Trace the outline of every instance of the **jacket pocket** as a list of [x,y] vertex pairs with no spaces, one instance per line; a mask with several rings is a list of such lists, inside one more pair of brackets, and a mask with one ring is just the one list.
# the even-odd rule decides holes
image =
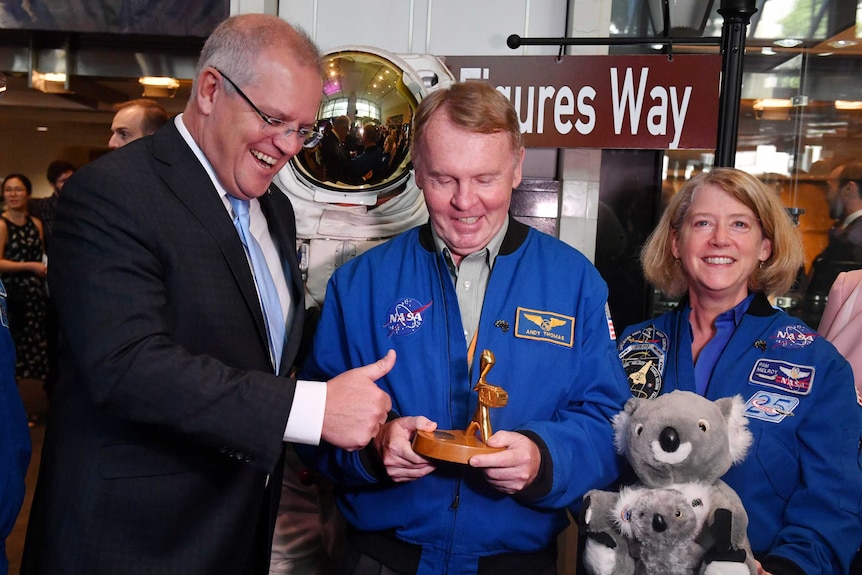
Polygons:
[[105,479],[113,479],[167,475],[190,472],[200,468],[202,464],[199,456],[194,456],[185,450],[173,449],[161,445],[157,446],[143,444],[119,443],[103,445],[100,452],[99,461],[99,475]]
[[798,454],[779,441],[775,436],[760,430],[759,437],[756,442],[757,448],[755,455],[769,483],[778,496],[785,501],[789,500],[798,487],[799,481]]

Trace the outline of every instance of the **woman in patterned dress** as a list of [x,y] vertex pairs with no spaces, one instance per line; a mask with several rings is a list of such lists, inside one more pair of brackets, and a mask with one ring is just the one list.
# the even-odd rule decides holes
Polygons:
[[31,379],[44,380],[47,368],[46,305],[45,278],[47,274],[47,267],[43,260],[44,242],[42,221],[28,214],[27,204],[32,192],[32,185],[29,179],[21,174],[10,174],[3,180],[2,187],[5,204],[0,220],[0,275],[7,294],[9,327],[15,344],[17,357],[16,376],[20,379]]

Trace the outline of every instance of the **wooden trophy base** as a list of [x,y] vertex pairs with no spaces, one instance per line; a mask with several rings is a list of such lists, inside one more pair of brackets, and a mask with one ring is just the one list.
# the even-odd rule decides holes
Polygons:
[[482,454],[502,451],[505,449],[489,447],[473,434],[468,434],[460,430],[436,430],[433,432],[417,431],[412,443],[413,450],[419,454],[431,458],[455,463],[466,464],[472,456]]

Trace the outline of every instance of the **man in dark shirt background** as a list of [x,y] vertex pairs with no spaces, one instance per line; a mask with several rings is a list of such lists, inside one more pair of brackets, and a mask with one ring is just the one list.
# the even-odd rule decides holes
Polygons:
[[363,126],[362,142],[363,146],[363,151],[351,160],[351,173],[355,176],[360,178],[364,182],[369,182],[375,177],[384,164],[383,157],[383,150],[377,144],[379,130],[376,125],[369,123]]
[[814,259],[805,292],[806,319],[815,327],[819,322],[820,315],[830,288],[840,272],[862,267],[862,162],[854,162],[836,166],[829,174],[827,181],[828,187],[827,198],[831,217],[837,221],[829,231],[829,241],[823,251]]

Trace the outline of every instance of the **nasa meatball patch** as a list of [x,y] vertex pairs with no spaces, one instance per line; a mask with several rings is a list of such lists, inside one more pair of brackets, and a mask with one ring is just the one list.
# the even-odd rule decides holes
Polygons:
[[432,305],[433,301],[423,304],[415,299],[407,297],[399,300],[389,308],[387,320],[383,326],[388,332],[387,337],[409,335],[416,332],[422,325],[424,321],[424,314],[428,308]]
[[818,334],[804,325],[789,325],[776,331],[774,335],[770,337],[772,345],[772,349],[780,348],[791,349],[802,349],[813,343]]

